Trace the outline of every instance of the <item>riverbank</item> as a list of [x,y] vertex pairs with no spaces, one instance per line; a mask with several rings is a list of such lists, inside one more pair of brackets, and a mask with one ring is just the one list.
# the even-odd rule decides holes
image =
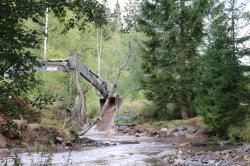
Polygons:
[[188,165],[197,166],[219,166],[223,165],[228,166],[249,166],[250,164],[250,145],[244,145],[237,148],[236,148],[220,151],[211,152],[211,151],[206,152],[202,151],[195,151],[191,149],[178,149],[176,150],[176,154],[171,154],[167,151],[158,154],[156,157],[157,158],[162,161],[168,165],[177,165],[190,166]]
[[205,131],[203,128],[199,118],[194,118],[184,121],[181,120],[177,121],[163,122],[163,121],[152,123],[135,124],[127,125],[123,125],[117,126],[117,129],[119,133],[129,135],[134,135],[137,137],[145,136],[150,137],[160,138],[163,137],[174,137],[195,138],[207,138],[211,136],[211,134]]

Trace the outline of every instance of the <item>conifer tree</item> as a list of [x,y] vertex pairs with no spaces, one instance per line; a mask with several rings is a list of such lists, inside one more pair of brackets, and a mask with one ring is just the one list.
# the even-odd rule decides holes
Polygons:
[[196,104],[198,112],[202,115],[207,126],[207,129],[221,135],[226,135],[229,127],[242,123],[248,113],[250,95],[248,90],[246,88],[246,78],[240,64],[239,59],[243,52],[245,55],[247,49],[239,46],[248,40],[249,40],[249,36],[238,37],[236,29],[238,20],[242,19],[244,14],[236,7],[236,0],[230,0],[228,4],[226,2],[220,3],[215,3],[215,4],[211,12],[211,16],[212,22],[210,26],[208,38],[208,45],[202,60],[201,71],[201,75],[197,81],[198,85],[198,95],[196,98]]
[[143,2],[140,0],[130,0],[126,3],[125,10],[126,13],[124,17],[125,24],[126,26],[125,25],[125,30],[128,31],[132,30],[133,31],[137,31],[138,29],[138,24],[137,20],[140,15],[141,11],[140,13],[140,4]]
[[143,2],[142,11],[142,16],[139,21],[141,31],[145,33],[149,38],[145,43],[145,48],[143,51],[143,67],[145,74],[145,78],[142,82],[146,97],[154,102],[158,116],[166,115],[169,117],[182,117],[183,119],[187,119],[189,115],[193,116],[194,112],[193,108],[194,94],[193,88],[194,84],[194,77],[196,70],[196,61],[199,53],[198,48],[200,47],[203,35],[203,22],[208,4],[207,0],[194,0],[190,1],[180,0],[172,0],[160,1],[156,0],[148,1],[149,0]]
[[120,30],[122,26],[121,17],[121,8],[119,2],[119,0],[117,0],[115,7],[114,12],[112,15],[113,19],[113,26],[112,30],[114,31],[118,31]]

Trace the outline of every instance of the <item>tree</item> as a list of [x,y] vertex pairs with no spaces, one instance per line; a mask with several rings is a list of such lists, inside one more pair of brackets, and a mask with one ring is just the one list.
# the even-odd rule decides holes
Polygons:
[[129,30],[137,31],[138,29],[138,24],[137,20],[140,15],[141,11],[140,13],[140,4],[143,2],[140,0],[129,0],[126,4],[125,9],[125,13],[126,13],[124,17],[125,25],[125,31],[131,31]]
[[208,6],[208,0],[194,0],[187,2],[184,0],[172,0],[162,1],[154,0],[152,1],[144,1],[142,8],[142,16],[139,20],[140,30],[148,35],[148,40],[146,41],[142,56],[143,62],[142,66],[145,74],[145,78],[142,82],[146,97],[154,103],[157,111],[157,115],[162,117],[164,115],[170,118],[177,118],[181,116],[183,119],[187,119],[189,115],[193,116],[194,112],[193,106],[194,96],[194,88],[193,90],[196,69],[197,67],[196,61],[199,54],[199,50],[204,32],[203,31],[203,22]]
[[113,25],[112,30],[114,31],[118,31],[120,30],[122,26],[121,17],[121,8],[119,2],[119,0],[117,0],[115,7],[114,12],[112,15],[113,21],[112,20],[113,24],[112,22]]
[[228,130],[231,126],[235,126],[243,122],[248,112],[250,95],[248,90],[246,88],[247,85],[246,78],[240,64],[239,59],[246,48],[240,47],[240,45],[249,40],[249,36],[238,37],[236,29],[238,20],[242,19],[243,13],[235,6],[237,5],[236,0],[232,0],[228,3],[224,2],[220,3],[215,3],[211,13],[211,17],[212,21],[209,30],[207,48],[205,51],[205,55],[202,57],[201,74],[197,81],[198,89],[196,100],[196,104],[198,112],[203,117],[208,130],[217,133],[218,135],[225,136]]
[[[1,9],[3,13],[1,14],[0,19],[0,89],[0,113],[8,113],[9,109],[3,109],[7,103],[11,104],[13,102],[7,102],[11,100],[11,97],[20,95],[21,92],[28,90],[35,85],[36,82],[34,76],[34,66],[38,65],[34,51],[39,48],[41,34],[36,30],[24,26],[26,20],[31,20],[37,24],[44,25],[41,20],[44,16],[44,11],[48,8],[62,21],[66,21],[67,23],[67,29],[77,26],[81,29],[84,29],[85,22],[93,22],[98,25],[105,23],[105,14],[103,14],[104,7],[95,1],[87,1],[75,0],[70,2],[66,0],[44,1],[10,0],[3,0],[0,4]],[[73,17],[68,20],[64,20],[64,16],[66,15],[66,9],[73,11]]]

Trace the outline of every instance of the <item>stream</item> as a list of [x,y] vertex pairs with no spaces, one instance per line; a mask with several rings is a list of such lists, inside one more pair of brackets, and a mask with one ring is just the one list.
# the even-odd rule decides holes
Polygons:
[[[183,138],[161,138],[139,137],[120,135],[108,136],[95,134],[91,134],[86,136],[94,140],[104,142],[111,144],[110,146],[101,147],[83,148],[79,149],[75,151],[67,152],[61,152],[55,153],[51,155],[38,153],[31,153],[33,154],[24,153],[19,155],[19,159],[23,165],[35,165],[48,163],[52,163],[52,165],[60,166],[64,165],[81,166],[107,166],[105,165],[112,166],[140,166],[157,165],[155,166],[165,165],[167,164],[162,161],[156,158],[158,154],[164,152],[174,156],[177,152],[176,148],[171,145],[171,142],[179,142],[188,141]],[[201,148],[196,148],[197,151],[215,150],[222,150],[229,147],[225,147],[222,149],[218,145],[213,147]],[[198,142],[201,140],[197,139],[198,140],[191,140],[194,142]],[[115,143],[117,145],[111,145]],[[122,141],[123,143],[118,144]]]

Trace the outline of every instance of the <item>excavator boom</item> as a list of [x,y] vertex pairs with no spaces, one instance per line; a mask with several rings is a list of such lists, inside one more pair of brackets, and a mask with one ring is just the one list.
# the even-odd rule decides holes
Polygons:
[[[44,59],[40,60],[40,62],[41,66],[36,68],[36,71],[46,72],[51,71],[62,71],[77,70],[79,71],[81,76],[85,78],[88,82],[98,90],[104,98],[107,98],[109,94],[109,90],[107,89],[107,85],[105,81],[104,81],[97,75],[88,68],[88,67],[81,63],[76,60],[74,56],[70,56],[69,58],[65,59]],[[56,64],[58,63],[65,63],[63,64]]]

